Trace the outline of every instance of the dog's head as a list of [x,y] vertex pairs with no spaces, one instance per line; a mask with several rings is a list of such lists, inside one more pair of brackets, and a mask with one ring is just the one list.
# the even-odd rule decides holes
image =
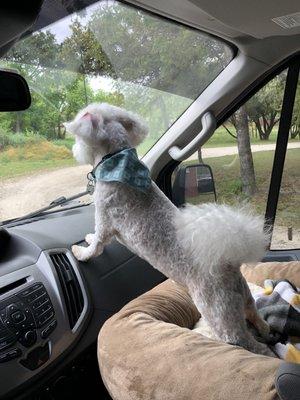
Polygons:
[[84,164],[88,163],[93,165],[97,156],[103,156],[109,153],[115,152],[127,147],[135,147],[142,142],[147,135],[148,129],[142,120],[136,115],[121,108],[104,103],[96,103],[88,106],[79,112],[73,121],[64,124],[69,133],[74,134],[76,142],[73,148],[73,154],[77,161]]

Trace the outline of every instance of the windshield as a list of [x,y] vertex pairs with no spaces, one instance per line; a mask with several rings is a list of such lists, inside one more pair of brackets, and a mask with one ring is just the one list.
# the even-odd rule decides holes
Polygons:
[[[68,197],[85,190],[87,181],[85,177],[91,166],[77,166],[71,152],[74,139],[67,134],[62,123],[73,118],[79,109],[92,102],[106,102],[126,108],[141,115],[149,125],[150,135],[138,148],[139,157],[143,156],[149,149],[225,67],[232,58],[232,49],[222,42],[198,31],[114,1],[100,1],[89,6],[35,32],[15,44],[1,60],[1,67],[17,69],[27,80],[31,90],[32,106],[24,112],[0,113],[0,220],[15,218],[45,206],[60,196]],[[91,202],[90,195],[75,201]]]

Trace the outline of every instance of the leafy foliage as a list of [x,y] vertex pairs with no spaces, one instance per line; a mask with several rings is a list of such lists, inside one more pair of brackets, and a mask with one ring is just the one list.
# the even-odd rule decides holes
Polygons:
[[130,7],[117,4],[100,7],[94,14],[89,24],[90,29],[98,40],[102,42],[103,49],[109,58],[115,73],[121,80],[158,89],[167,92],[172,92],[184,97],[195,98],[199,95],[199,88],[205,88],[220,72],[224,66],[228,64],[231,57],[230,51],[223,43],[192,29],[182,29],[182,26],[166,21],[157,18],[138,10],[134,10]]
[[72,32],[71,36],[66,38],[62,44],[60,54],[59,53],[60,62],[69,69],[82,74],[99,75],[97,74],[106,75],[113,75],[113,70],[109,59],[103,50],[101,45],[90,28],[81,24],[77,18],[70,27]]
[[286,73],[284,72],[274,78],[247,102],[247,111],[249,119],[254,122],[259,134],[260,140],[268,140],[274,126],[279,120],[283,96]]
[[0,130],[0,150],[4,150],[6,148],[10,146],[15,147],[23,146],[26,144],[35,144],[40,142],[45,139],[39,135],[35,134],[31,132],[27,132],[20,134],[12,134],[3,130]]
[[298,135],[299,140],[300,138],[300,80],[298,80],[298,83],[296,95],[294,106],[291,131],[290,133],[292,139],[296,139]]
[[[45,137],[49,140],[64,139],[66,134],[61,122],[73,118],[77,111],[88,103],[105,101],[114,104],[124,106],[142,115],[149,124],[151,136],[148,147],[162,135],[194,99],[229,62],[232,52],[222,43],[193,29],[184,29],[179,25],[162,20],[122,4],[109,2],[101,5],[87,18],[78,16],[69,24],[70,34],[61,41],[50,30],[37,32],[18,43],[7,53],[5,60],[8,67],[18,69],[29,82],[32,94],[32,106],[25,112],[0,114],[0,127],[8,131],[19,133],[29,130]],[[93,79],[97,79],[101,76],[111,77],[111,92],[92,89]]]
[[[143,151],[147,150],[173,123],[186,109],[199,94],[229,62],[232,56],[230,48],[217,40],[196,30],[188,29],[117,2],[104,2],[87,17],[86,12],[73,18],[69,27],[70,33],[67,37],[59,38],[51,30],[39,31],[19,42],[9,51],[3,60],[8,67],[18,69],[29,82],[32,95],[32,106],[24,112],[0,113],[0,129],[15,134],[15,144],[23,142],[19,138],[27,132],[52,140],[65,140],[65,131],[62,122],[73,118],[79,109],[92,102],[106,102],[126,107],[142,115],[150,126],[150,137],[144,145]],[[255,123],[261,140],[268,139],[271,131],[278,119],[281,97],[277,94],[282,90],[283,80],[279,78],[263,88],[246,106],[247,118]],[[95,89],[94,82],[103,76],[110,79],[109,89]],[[296,136],[299,129],[299,114],[295,114],[292,134]],[[3,142],[7,143],[7,134]]]

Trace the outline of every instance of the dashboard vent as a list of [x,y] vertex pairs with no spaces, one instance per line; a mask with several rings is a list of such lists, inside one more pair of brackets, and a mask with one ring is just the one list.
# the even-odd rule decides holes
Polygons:
[[64,297],[68,315],[70,327],[72,329],[78,320],[83,309],[84,303],[82,292],[76,275],[72,266],[66,254],[64,253],[51,253],[50,257],[56,270],[62,289]]

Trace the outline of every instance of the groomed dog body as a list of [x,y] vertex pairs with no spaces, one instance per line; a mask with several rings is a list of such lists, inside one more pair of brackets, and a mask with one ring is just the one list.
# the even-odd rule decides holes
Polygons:
[[[263,232],[263,220],[242,210],[233,209],[224,205],[208,204],[201,206],[187,206],[180,210],[174,206],[152,181],[150,189],[145,193],[123,183],[97,181],[94,194],[95,212],[95,233],[85,236],[89,247],[72,246],[73,255],[79,260],[85,261],[100,254],[105,246],[114,236],[135,253],[170,278],[187,286],[194,303],[220,340],[243,347],[255,353],[274,356],[267,346],[255,340],[247,328],[246,318],[257,328],[263,338],[267,338],[269,334],[269,327],[258,315],[248,287],[240,272],[240,265],[244,262],[255,262],[263,257],[268,239]],[[67,130],[75,135],[76,141],[73,152],[78,161],[96,166],[105,155],[118,152],[123,149],[137,146],[147,135],[146,127],[139,117],[122,109],[102,103],[90,105],[80,112],[74,121],[66,124]]]

